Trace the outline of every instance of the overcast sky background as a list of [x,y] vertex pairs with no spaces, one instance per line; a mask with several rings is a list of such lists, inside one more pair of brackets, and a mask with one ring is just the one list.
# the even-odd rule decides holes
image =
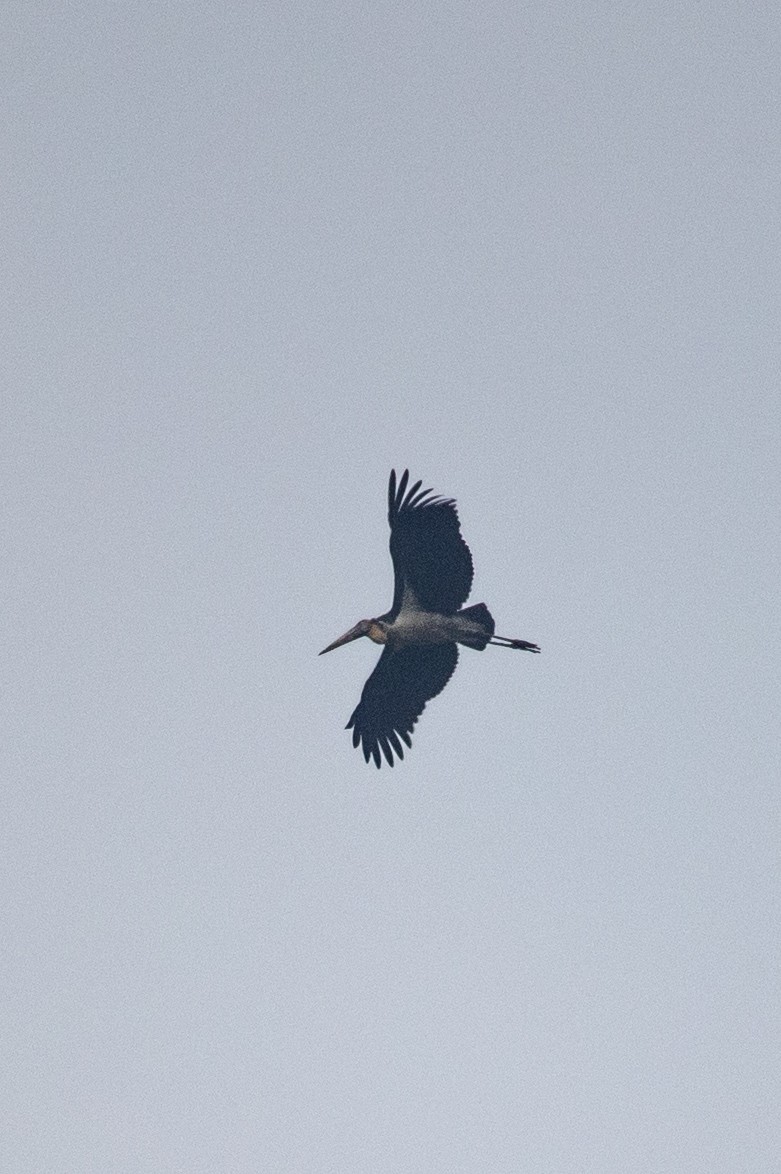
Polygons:
[[[2,6],[4,270],[2,451],[3,807],[2,1169],[16,1174],[250,1172],[370,1174],[768,1174],[779,1162],[779,506],[779,245],[779,13],[775,3],[492,3],[66,4],[25,1]],[[368,768],[343,729],[378,652],[364,640],[318,660],[318,649],[392,600],[385,494],[391,466],[456,499],[477,572],[472,599],[490,604],[500,633],[538,641],[542,656],[463,650],[457,675],[421,718],[407,759],[393,770]]]

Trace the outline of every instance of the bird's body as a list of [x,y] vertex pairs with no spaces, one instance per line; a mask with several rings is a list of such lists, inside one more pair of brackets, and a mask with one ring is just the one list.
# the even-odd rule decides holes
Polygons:
[[362,745],[365,761],[373,760],[379,769],[383,754],[389,765],[403,756],[402,742],[411,747],[411,732],[427,701],[439,694],[452,675],[458,660],[458,643],[481,651],[490,643],[539,653],[539,647],[526,641],[494,637],[494,621],[485,603],[462,607],[471,589],[473,573],[471,554],[461,535],[454,500],[434,497],[432,490],[421,490],[420,480],[407,490],[409,475],[406,469],[397,485],[395,471],[391,471],[388,495],[388,515],[391,532],[390,547],[394,568],[394,599],[390,610],[381,617],[361,621],[322,652],[326,652],[365,635],[385,648],[365,687],[347,728],[353,730],[353,746]]
[[397,650],[410,645],[461,643],[474,647],[485,647],[485,624],[470,617],[468,609],[452,614],[425,611],[417,607],[405,607],[393,621],[383,617],[373,622],[367,634],[375,643],[390,644]]

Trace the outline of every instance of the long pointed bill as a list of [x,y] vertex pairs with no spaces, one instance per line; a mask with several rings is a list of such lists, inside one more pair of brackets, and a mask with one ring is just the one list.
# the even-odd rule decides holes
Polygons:
[[367,628],[366,621],[361,621],[347,632],[321,651],[318,655],[321,655],[337,648],[366,634]]

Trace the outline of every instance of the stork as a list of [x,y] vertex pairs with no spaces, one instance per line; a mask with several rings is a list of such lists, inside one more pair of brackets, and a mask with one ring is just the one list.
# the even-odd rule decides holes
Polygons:
[[363,689],[362,696],[348,723],[354,748],[360,745],[367,764],[371,758],[379,769],[383,755],[389,766],[405,756],[402,743],[411,748],[411,733],[427,702],[439,694],[452,676],[458,660],[458,644],[482,651],[488,644],[539,653],[539,646],[528,641],[495,636],[493,618],[484,602],[463,608],[471,589],[474,570],[470,551],[461,534],[455,500],[435,496],[433,489],[422,490],[420,479],[408,488],[409,473],[406,469],[398,481],[392,469],[388,489],[388,517],[390,528],[390,551],[394,569],[394,595],[391,610],[375,618],[362,620],[323,650],[319,656],[364,636],[383,646],[382,654]]

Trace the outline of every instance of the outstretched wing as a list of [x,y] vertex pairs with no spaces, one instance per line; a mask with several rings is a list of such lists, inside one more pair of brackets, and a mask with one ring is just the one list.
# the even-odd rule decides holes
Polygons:
[[390,766],[394,764],[394,753],[399,759],[403,758],[402,741],[410,748],[412,730],[428,701],[440,693],[454,672],[458,658],[457,644],[424,645],[409,646],[395,651],[386,645],[378,662],[364,687],[361,698],[346,727],[353,730],[353,747],[361,745],[366,763],[371,757],[378,768],[381,764],[381,751]]
[[434,491],[421,489],[422,482],[418,481],[408,489],[409,473],[405,470],[397,485],[395,470],[390,473],[388,496],[390,533],[390,550],[394,568],[394,597],[390,615],[394,618],[401,609],[405,590],[411,590],[423,610],[452,614],[465,602],[471,590],[473,567],[470,551],[460,533],[455,501],[432,496]]

